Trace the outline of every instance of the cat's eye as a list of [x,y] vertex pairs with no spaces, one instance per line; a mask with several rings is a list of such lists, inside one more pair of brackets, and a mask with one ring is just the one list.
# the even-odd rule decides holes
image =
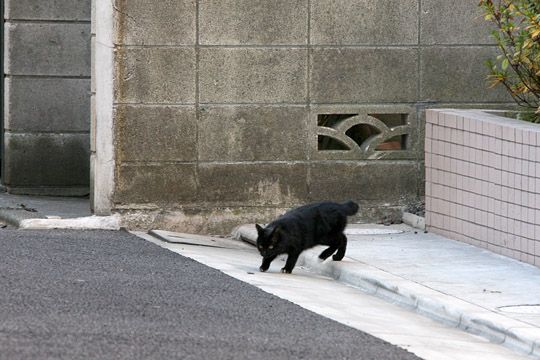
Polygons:
[[271,245],[267,248],[272,249],[275,247],[272,245]]

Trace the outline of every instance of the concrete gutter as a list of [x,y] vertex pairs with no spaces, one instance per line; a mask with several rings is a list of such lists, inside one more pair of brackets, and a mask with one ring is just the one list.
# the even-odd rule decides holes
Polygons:
[[[443,323],[483,337],[491,341],[505,346],[515,351],[540,359],[540,332],[538,328],[496,313],[478,304],[470,303],[436,290],[417,282],[406,279],[362,262],[354,261],[348,261],[336,262],[327,260],[323,262],[318,258],[319,250],[306,250],[300,255],[297,266],[303,266],[318,274],[324,275],[351,286],[359,288],[368,293],[424,315]],[[253,225],[245,225],[236,229],[233,234],[235,238],[252,244],[256,242],[257,233]]]

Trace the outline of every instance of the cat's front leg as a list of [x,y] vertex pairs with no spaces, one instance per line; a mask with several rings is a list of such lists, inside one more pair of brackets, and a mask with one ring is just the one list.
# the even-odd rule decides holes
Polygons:
[[300,254],[301,253],[289,253],[285,265],[281,270],[282,273],[292,273],[292,271],[295,265]]
[[261,272],[265,272],[268,270],[271,263],[277,256],[276,254],[275,256],[271,256],[263,257],[263,260],[261,265],[259,269]]

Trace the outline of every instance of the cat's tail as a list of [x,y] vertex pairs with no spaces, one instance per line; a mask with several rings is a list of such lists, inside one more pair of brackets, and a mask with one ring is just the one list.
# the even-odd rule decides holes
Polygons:
[[359,208],[358,204],[350,200],[346,202],[341,204],[347,216],[351,216],[357,213],[359,209]]

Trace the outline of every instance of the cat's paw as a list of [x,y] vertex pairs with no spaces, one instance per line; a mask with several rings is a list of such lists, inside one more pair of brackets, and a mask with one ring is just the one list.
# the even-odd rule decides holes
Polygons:
[[262,266],[260,266],[259,269],[260,272],[265,272],[269,269],[266,267],[266,268]]
[[328,255],[323,252],[324,253],[321,253],[318,257],[318,259],[322,262],[326,260],[331,254],[328,254]]
[[340,261],[342,260],[344,256],[340,256],[336,254],[337,255],[333,255],[332,258],[334,261]]
[[291,274],[292,272],[292,270],[289,270],[284,267],[284,268],[281,269],[281,272],[284,273]]

